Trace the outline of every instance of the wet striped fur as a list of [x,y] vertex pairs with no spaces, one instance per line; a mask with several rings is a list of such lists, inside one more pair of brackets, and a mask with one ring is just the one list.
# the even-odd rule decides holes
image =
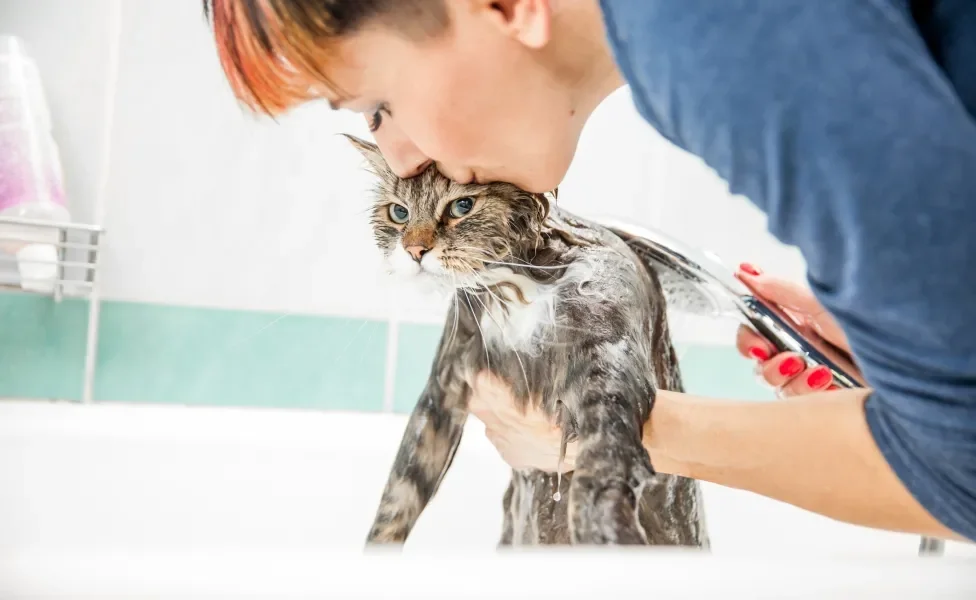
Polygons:
[[[407,424],[367,540],[369,544],[404,543],[449,468],[461,439],[473,377],[486,370],[508,383],[520,407],[539,407],[559,423],[568,441],[579,441],[575,470],[561,477],[559,501],[554,500],[558,476],[534,470],[515,470],[502,500],[504,523],[499,545],[643,544],[709,547],[700,490],[695,480],[656,473],[641,442],[642,430],[652,408],[656,389],[683,390],[677,359],[668,330],[663,292],[655,275],[621,240],[606,229],[552,206],[546,196],[531,194],[507,184],[461,185],[442,177],[434,168],[406,181],[395,177],[373,145],[350,137],[378,177],[372,221],[377,243],[394,273],[451,290],[453,301],[425,388]],[[473,208],[458,217],[456,201]]]

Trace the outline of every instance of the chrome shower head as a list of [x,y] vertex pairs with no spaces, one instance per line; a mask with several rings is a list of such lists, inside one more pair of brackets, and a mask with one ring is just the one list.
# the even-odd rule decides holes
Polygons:
[[610,219],[600,219],[600,223],[626,242],[643,261],[656,272],[664,290],[669,310],[716,318],[732,318],[749,325],[781,351],[793,351],[803,356],[809,366],[824,365],[831,371],[838,386],[849,388],[866,386],[859,372],[845,353],[824,340],[810,328],[797,323],[778,307],[761,299],[724,264],[719,257],[708,251],[689,247],[661,232]]

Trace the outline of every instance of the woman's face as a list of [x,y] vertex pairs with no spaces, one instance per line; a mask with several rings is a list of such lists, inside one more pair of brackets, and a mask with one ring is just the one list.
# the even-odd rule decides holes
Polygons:
[[[401,178],[415,174],[433,161],[444,174],[461,183],[506,181],[533,192],[548,192],[559,184],[571,162],[585,115],[578,115],[573,104],[574,94],[552,74],[552,62],[546,58],[549,18],[546,2],[483,3],[449,2],[451,25],[435,36],[418,39],[379,25],[354,33],[339,42],[337,60],[329,74],[345,97],[339,99],[338,106],[362,113],[374,130],[374,135],[389,164]],[[522,14],[510,14],[493,5],[522,5]]]

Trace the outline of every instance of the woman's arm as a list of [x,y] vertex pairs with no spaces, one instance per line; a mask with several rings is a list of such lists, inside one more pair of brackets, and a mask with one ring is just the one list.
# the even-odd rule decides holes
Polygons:
[[[886,463],[870,436],[864,417],[864,402],[869,390],[848,390],[819,393],[775,402],[717,400],[660,390],[642,439],[656,469],[757,493],[842,521],[858,525],[943,538],[964,539],[939,523],[914,500]],[[561,433],[539,410],[521,414],[514,406],[507,384],[486,372],[477,379],[470,407],[473,414],[485,423],[487,435],[506,462],[516,468],[532,467],[555,472]],[[564,469],[574,469],[575,447],[569,444]]]
[[643,438],[656,469],[758,493],[835,519],[857,525],[936,537],[963,539],[940,524],[918,504],[894,474],[872,440],[864,418],[864,402],[869,390],[846,390],[820,393],[774,402],[747,402],[710,399],[660,390]]

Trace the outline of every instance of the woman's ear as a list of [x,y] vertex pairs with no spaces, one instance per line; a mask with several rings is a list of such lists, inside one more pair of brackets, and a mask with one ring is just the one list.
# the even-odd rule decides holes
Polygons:
[[550,37],[551,13],[550,0],[476,0],[480,10],[488,14],[494,23],[502,29],[505,34],[517,40],[528,48],[539,49],[548,44]]

